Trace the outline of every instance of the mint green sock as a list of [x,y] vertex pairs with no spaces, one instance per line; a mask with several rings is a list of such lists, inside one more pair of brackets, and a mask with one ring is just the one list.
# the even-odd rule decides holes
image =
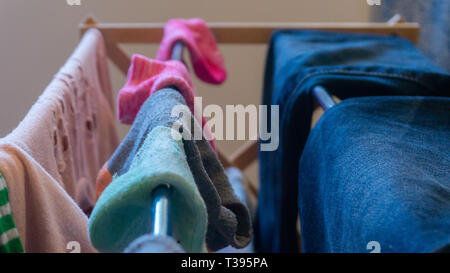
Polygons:
[[206,252],[205,237],[207,225],[207,213],[205,204],[198,190],[186,159],[182,140],[173,140],[172,135],[180,134],[169,127],[158,126],[153,129],[145,140],[132,162],[128,171],[120,176],[115,176],[98,200],[89,220],[89,236],[94,247],[103,252],[122,252],[130,242],[140,236],[149,232],[150,220],[152,191],[161,184],[170,184],[172,189],[171,208],[173,235],[186,252]]

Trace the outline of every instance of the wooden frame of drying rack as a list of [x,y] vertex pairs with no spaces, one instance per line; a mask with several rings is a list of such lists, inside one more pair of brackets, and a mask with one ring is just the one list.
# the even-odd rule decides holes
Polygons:
[[[345,32],[354,32],[378,34],[391,35],[395,35],[409,40],[414,43],[418,43],[420,27],[418,23],[412,23],[406,22],[397,14],[385,23],[360,23],[356,22],[348,23],[208,23],[215,36],[218,43],[227,44],[267,44],[273,31],[279,29],[292,29],[321,30]],[[81,36],[90,28],[96,28],[102,33],[105,43],[108,56],[114,64],[118,67],[120,71],[126,75],[131,62],[131,57],[120,47],[119,43],[160,43],[163,35],[164,23],[99,23],[92,17],[88,17],[84,22],[79,25],[79,30]],[[249,141],[228,157],[217,147],[218,155],[224,167],[234,166],[243,171],[253,162],[258,158],[258,146],[257,141]],[[255,197],[258,192],[258,187],[252,183],[248,183],[247,187],[251,190]]]

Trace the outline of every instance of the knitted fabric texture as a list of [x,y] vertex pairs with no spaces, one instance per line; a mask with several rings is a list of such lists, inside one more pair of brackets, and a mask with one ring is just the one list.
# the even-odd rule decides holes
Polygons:
[[221,84],[226,78],[227,74],[222,56],[219,51],[215,38],[211,30],[209,29],[204,20],[198,18],[188,19],[189,20],[179,19],[172,19],[167,22],[164,29],[164,34],[157,56],[157,60],[169,60],[171,57],[172,49],[175,43],[179,41],[183,42],[188,47],[190,54],[194,70],[198,78],[208,83],[215,84]]
[[[185,66],[181,62],[173,60],[167,61],[160,61],[149,59],[144,56],[135,54],[132,58],[132,62],[127,75],[127,81],[123,87],[119,92],[118,97],[118,119],[121,123],[128,124],[132,124],[136,117],[139,110],[144,102],[152,95],[156,92],[166,87],[174,87],[182,94],[191,112],[194,113],[194,91],[190,75]],[[214,147],[214,142],[208,127],[204,127],[206,124],[206,118],[199,116],[195,116],[204,128],[206,134],[210,140],[211,145]]]
[[[221,164],[210,144],[201,134],[201,128],[186,106],[184,98],[178,91],[171,89],[165,89],[157,92],[145,102],[128,134],[108,162],[105,168],[100,171],[97,180],[97,196],[100,196],[111,180],[111,175],[123,175],[130,169],[130,164],[150,132],[157,126],[172,127],[182,132],[184,147],[186,158],[195,181],[208,210],[208,222],[207,243],[209,250],[217,250],[230,244],[239,247],[244,247],[251,239],[251,224],[248,209],[235,195]],[[184,107],[182,123],[179,118],[172,116],[172,109],[177,106]],[[200,136],[196,141],[195,136]]]
[[181,246],[188,252],[205,252],[205,236],[207,224],[207,215],[206,208],[185,158],[182,140],[173,140],[172,135],[180,134],[169,127],[157,126],[152,130],[131,162],[130,169],[122,175],[114,176],[113,180],[104,191],[98,200],[89,220],[89,236],[94,247],[103,252],[121,252],[135,239],[149,231],[149,224],[152,220],[151,215],[152,191],[160,185],[170,185],[171,195],[171,211],[173,227],[173,236],[178,239]]

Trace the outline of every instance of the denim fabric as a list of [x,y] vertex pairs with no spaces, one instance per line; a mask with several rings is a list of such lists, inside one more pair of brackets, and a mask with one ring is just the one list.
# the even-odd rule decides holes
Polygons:
[[[294,252],[299,250],[296,226],[298,211],[298,164],[309,133],[313,104],[311,93],[312,87],[319,84],[324,86],[332,93],[343,99],[353,97],[399,95],[448,96],[450,88],[450,75],[430,61],[408,41],[397,37],[374,35],[311,31],[299,31],[286,30],[275,32],[270,42],[266,65],[263,98],[263,105],[280,105],[280,145],[276,151],[261,151],[259,155],[260,163],[260,183],[259,204],[255,226],[255,245],[257,250],[263,252]],[[267,118],[269,130],[271,117]]]
[[303,252],[369,252],[367,245],[371,240],[379,243],[381,252],[429,252],[450,247],[450,98],[397,96],[395,97],[372,97],[348,99],[326,111],[310,134],[302,154],[299,166],[299,204]]

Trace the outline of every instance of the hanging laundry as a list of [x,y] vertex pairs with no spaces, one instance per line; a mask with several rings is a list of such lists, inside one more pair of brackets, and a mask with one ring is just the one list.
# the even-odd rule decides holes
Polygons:
[[[118,94],[118,119],[121,123],[128,124],[132,124],[136,117],[139,110],[144,102],[152,95],[156,92],[166,87],[174,86],[183,96],[191,112],[194,113],[194,91],[190,75],[184,64],[176,60],[164,61],[160,61],[149,59],[142,55],[134,54],[131,63],[127,76],[127,81]],[[196,117],[202,125],[207,136],[211,136],[209,128],[205,127],[207,120],[203,117]],[[214,140],[209,137],[211,145],[214,149]]]
[[0,172],[0,253],[20,253],[24,252],[23,246],[20,239],[18,231],[15,225],[13,217],[9,200],[9,196],[7,187],[6,182]]
[[[197,184],[208,207],[209,223],[207,237],[208,248],[213,251],[220,249],[228,245],[238,248],[243,248],[250,242],[252,235],[251,222],[248,209],[240,200],[236,195],[220,162],[216,154],[205,139],[199,140],[188,137],[189,140],[184,140],[186,154],[191,170],[194,175]],[[199,126],[192,117],[191,120],[191,130],[185,126],[181,129],[189,135],[193,136],[196,129],[194,128]]]
[[[172,237],[162,236],[155,236],[150,234],[146,234],[139,237],[129,244],[124,251],[126,253],[183,253],[185,252],[177,242]],[[240,170],[234,167],[232,167],[225,170],[227,176],[234,191],[241,201],[248,206],[247,199],[247,195],[243,185],[244,181],[244,178]],[[252,244],[250,244],[240,250],[230,246],[219,250],[217,253],[254,253]]]
[[[234,167],[230,167],[225,170],[225,172],[236,195],[249,209],[251,215],[254,215],[254,207],[250,199],[251,199],[244,185],[248,183],[242,173],[238,168]],[[253,243],[251,241],[248,245],[242,248],[238,249],[232,246],[228,246],[217,251],[217,253],[253,253],[254,251]]]
[[[191,114],[182,95],[176,90],[167,88],[154,93],[142,106],[134,123],[126,137],[99,174],[97,182],[97,196],[101,196],[102,192],[106,189],[114,176],[120,177],[130,171],[130,166],[133,159],[140,150],[149,133],[157,126],[163,126],[171,128],[178,121],[178,117],[171,116],[172,110],[175,106],[185,106],[191,121],[191,128],[182,127],[185,156],[195,181],[208,210],[208,231],[206,237],[207,245],[210,250],[215,250],[231,245],[241,248],[248,244],[251,238],[251,223],[247,207],[236,197],[230,185],[222,166],[215,153],[206,139],[194,140],[192,134],[197,130],[201,130],[199,125]],[[110,185],[116,183],[115,178]],[[174,164],[169,161],[167,164]]]
[[184,64],[178,61],[172,60],[166,62],[149,59],[141,55],[133,54],[131,64],[127,76],[127,80],[125,84],[119,92],[118,97],[118,119],[121,123],[128,124],[132,124],[140,108],[147,98],[157,91],[169,86],[176,86],[178,90],[182,93],[188,105],[192,112],[194,111],[194,101],[193,86],[191,81],[191,77]]
[[97,249],[103,252],[121,252],[136,238],[149,232],[151,201],[152,192],[159,186],[167,184],[171,186],[171,208],[173,236],[177,238],[181,246],[188,252],[205,252],[205,238],[207,223],[207,213],[205,204],[198,190],[186,159],[180,134],[179,140],[174,140],[171,135],[179,133],[171,128],[163,126],[156,126],[142,139],[141,146],[132,157],[128,158],[129,168],[124,174],[114,176],[113,180],[100,196],[89,220],[89,236],[92,243]]
[[0,172],[6,182],[13,219],[25,252],[69,252],[69,243],[74,241],[79,244],[81,252],[97,252],[89,242],[87,228],[87,215],[82,211],[89,212],[95,202],[95,179],[97,171],[113,152],[119,143],[115,125],[112,95],[104,45],[101,35],[97,30],[89,30],[84,36],[74,53],[56,75],[54,79],[39,98],[24,119],[12,133],[0,140]]
[[382,253],[450,251],[450,98],[413,96],[379,96],[347,99],[327,111],[311,132],[302,154],[299,166],[299,204],[303,251],[308,252],[370,252],[369,242],[376,241]]
[[[449,96],[450,76],[415,48],[412,43],[400,37],[354,33],[340,33],[324,31],[308,31],[282,30],[274,33],[270,42],[265,73],[263,100],[263,105],[279,105],[280,115],[279,119],[280,143],[278,150],[259,152],[260,188],[255,230],[255,247],[260,252],[298,252],[298,236],[297,227],[299,196],[299,161],[310,130],[310,126],[313,109],[312,88],[317,85],[325,86],[334,95],[344,100],[352,97],[397,95],[426,96]],[[269,116],[267,128],[271,128]]]
[[217,84],[221,84],[226,78],[227,74],[222,56],[218,48],[214,35],[207,25],[205,21],[199,18],[187,19],[189,20],[179,19],[172,19],[167,22],[164,29],[164,35],[156,59],[164,61],[171,59],[172,49],[176,42],[181,41],[188,47],[190,54],[194,70],[197,76],[202,80],[208,83]]

